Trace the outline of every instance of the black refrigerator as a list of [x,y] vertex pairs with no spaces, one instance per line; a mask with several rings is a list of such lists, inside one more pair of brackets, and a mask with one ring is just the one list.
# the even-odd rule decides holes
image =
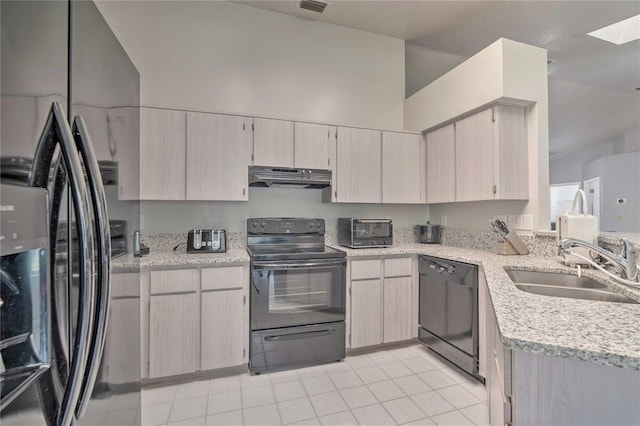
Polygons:
[[[128,262],[128,270],[114,270],[116,247],[119,256],[131,256],[131,235],[139,226],[139,73],[92,1],[4,1],[0,2],[1,34],[0,170],[2,177],[0,196],[2,275],[0,356],[0,424],[5,425],[140,425],[140,298],[113,299],[111,289],[120,272],[138,274],[135,262]],[[126,316],[126,324],[114,317]],[[126,364],[126,375],[119,371]]]

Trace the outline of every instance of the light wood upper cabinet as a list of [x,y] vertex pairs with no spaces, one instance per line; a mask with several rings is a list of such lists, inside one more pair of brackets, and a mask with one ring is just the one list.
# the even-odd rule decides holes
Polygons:
[[384,131],[382,135],[382,203],[412,204],[421,203],[421,184],[424,180],[421,168],[420,153],[421,135]]
[[374,130],[339,127],[337,142],[337,166],[334,170],[333,182],[334,181],[333,189],[335,201],[340,202],[365,203],[378,203],[382,202],[381,193],[381,132]]
[[295,168],[325,169],[331,169],[330,154],[330,144],[335,138],[335,127],[326,125],[296,122],[294,126],[294,151],[295,155],[294,164]]
[[494,107],[480,112],[455,123],[456,193],[456,201],[465,201],[503,199],[528,199],[528,176],[526,119],[524,107],[498,105]]
[[248,165],[250,161],[251,149],[253,137],[251,129],[252,119],[247,117],[202,113],[196,113],[188,112],[187,117],[187,137],[186,200],[215,200],[244,201],[248,199]]
[[436,203],[451,202],[455,201],[456,179],[456,155],[455,134],[454,125],[452,124],[431,132],[426,135],[426,203]]
[[294,167],[294,124],[290,121],[255,118],[253,120],[253,165],[280,167]]
[[186,146],[186,113],[181,111],[147,108],[140,108],[140,200],[185,200]]

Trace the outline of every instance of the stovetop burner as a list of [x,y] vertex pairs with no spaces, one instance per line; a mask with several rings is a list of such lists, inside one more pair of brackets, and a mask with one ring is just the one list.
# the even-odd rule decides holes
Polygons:
[[247,220],[247,247],[252,261],[277,260],[301,260],[335,258],[346,258],[346,252],[324,245],[325,219],[291,218],[252,218]]

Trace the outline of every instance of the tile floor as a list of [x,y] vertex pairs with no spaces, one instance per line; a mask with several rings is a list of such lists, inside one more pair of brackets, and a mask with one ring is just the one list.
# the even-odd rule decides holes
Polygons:
[[279,425],[283,424],[308,425],[392,425],[400,424],[431,425],[487,425],[489,418],[485,389],[483,385],[463,375],[427,351],[423,345],[416,343],[348,357],[343,362],[254,376],[244,374],[161,387],[145,387],[142,393],[142,425]]

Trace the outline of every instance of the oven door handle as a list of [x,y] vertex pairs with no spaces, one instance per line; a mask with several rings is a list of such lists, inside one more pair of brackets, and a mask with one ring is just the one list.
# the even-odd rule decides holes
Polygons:
[[346,266],[346,259],[340,259],[340,260],[301,262],[263,262],[257,261],[252,263],[253,270],[272,270],[295,269],[327,268],[343,266]]
[[328,336],[334,334],[336,330],[334,329],[329,329],[325,330],[311,331],[306,332],[294,333],[283,335],[267,336],[263,339],[268,342],[277,341],[287,341],[303,339],[308,338]]

